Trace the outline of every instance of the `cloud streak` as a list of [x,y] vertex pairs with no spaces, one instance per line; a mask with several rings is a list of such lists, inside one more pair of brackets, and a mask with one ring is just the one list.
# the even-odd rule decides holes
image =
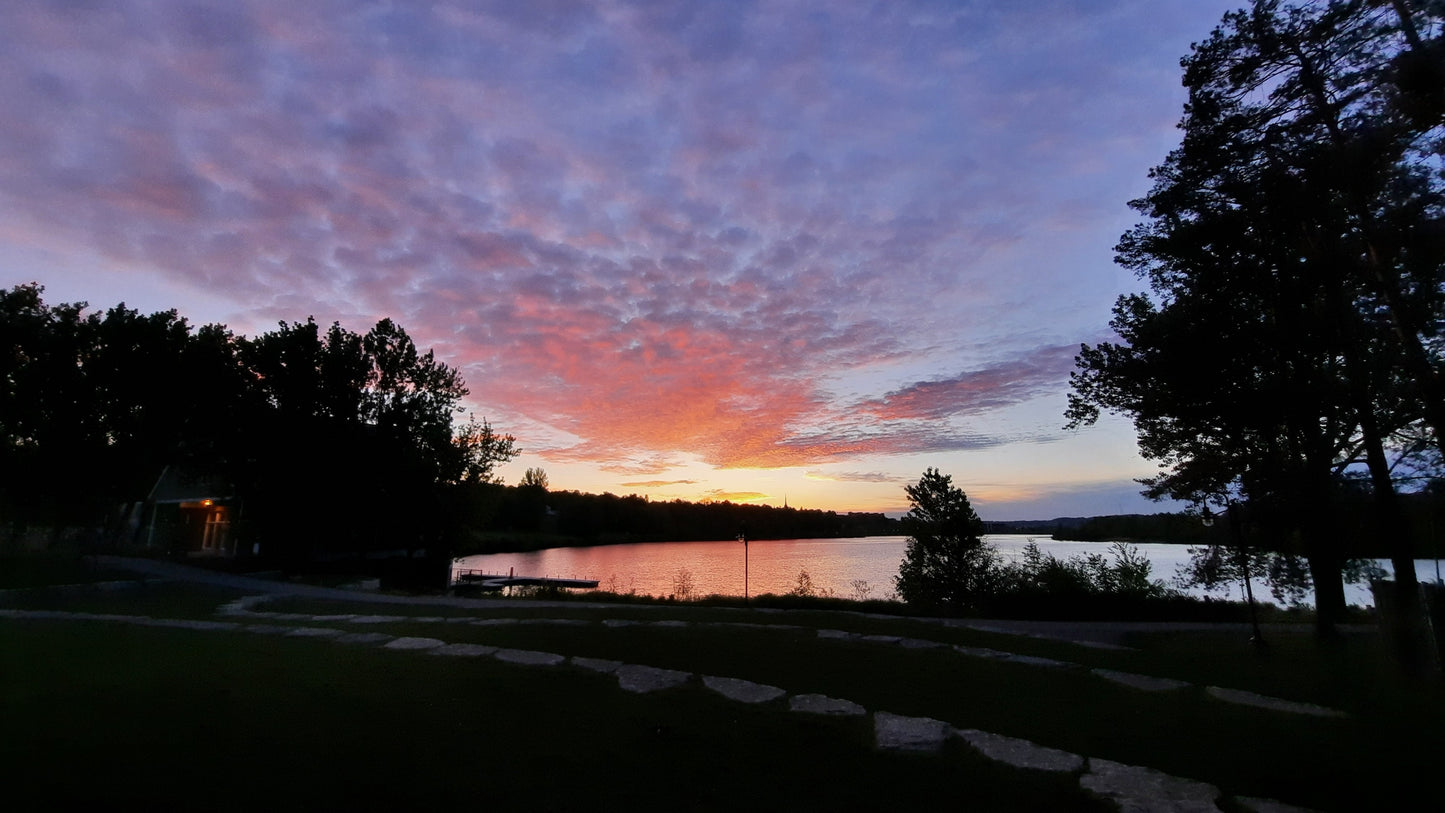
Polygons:
[[[801,467],[890,455],[989,448],[1033,437],[984,425],[989,414],[1061,391],[1078,337],[1096,332],[1114,292],[1108,252],[1144,170],[1139,154],[1162,154],[1178,111],[1177,58],[1230,4],[1032,1],[1020,4],[834,3],[810,9],[791,3],[482,2],[250,1],[201,6],[174,0],[93,4],[14,0],[0,9],[0,209],[0,248],[102,261],[229,305],[228,321],[258,329],[309,315],[359,325],[389,315],[467,375],[478,413],[535,431],[523,444],[547,458],[631,478],[658,475],[688,459],[719,468]],[[44,277],[45,270],[2,266],[6,284]]]

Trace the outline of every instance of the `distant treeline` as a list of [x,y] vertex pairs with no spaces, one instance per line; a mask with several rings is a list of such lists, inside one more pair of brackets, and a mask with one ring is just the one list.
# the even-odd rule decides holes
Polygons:
[[[1228,516],[1222,513],[1207,527],[1198,514],[1157,513],[1078,517],[1064,517],[1048,520],[985,523],[987,533],[1047,535],[1057,541],[1108,542],[1112,541],[1147,542],[1198,545],[1231,543],[1231,531]],[[1378,539],[1372,513],[1374,509],[1367,494],[1346,491],[1335,508],[1341,520],[1334,529],[1344,554],[1350,557],[1388,558],[1389,540]],[[1445,492],[1427,491],[1399,495],[1418,554],[1422,558],[1445,557]],[[1273,550],[1277,536],[1268,532],[1271,527],[1283,524],[1282,518],[1240,508],[1240,531],[1249,543]],[[1285,536],[1285,545],[1292,541]]]
[[545,546],[587,545],[626,542],[727,540],[744,533],[750,539],[830,538],[898,534],[898,522],[880,513],[852,513],[719,502],[655,501],[636,495],[593,494],[574,491],[550,491],[542,487],[489,485],[475,492],[477,497],[490,503],[479,510],[486,518],[472,526],[476,532],[461,546],[469,552],[501,552]]

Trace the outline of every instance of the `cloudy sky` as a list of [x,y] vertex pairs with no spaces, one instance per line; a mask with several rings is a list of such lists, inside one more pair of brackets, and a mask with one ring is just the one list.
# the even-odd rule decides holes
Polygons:
[[516,437],[526,453],[502,472],[513,483],[528,465],[545,468],[554,488],[849,510],[906,510],[902,487],[932,465],[953,476],[988,520],[1162,510],[1139,497],[1133,479],[1150,473],[1124,420],[1063,431],[1068,375],[1080,343],[1104,340],[1113,299],[1140,284],[1112,263],[1112,245],[1136,217],[1125,204],[1148,189],[1147,173],[1176,142],[1183,95],[1178,60],[1236,3],[1199,0],[770,1],[372,0],[4,0],[0,23],[0,287],[38,280],[50,300],[168,310],[251,334],[310,316],[361,331],[388,315],[466,376],[473,413]]

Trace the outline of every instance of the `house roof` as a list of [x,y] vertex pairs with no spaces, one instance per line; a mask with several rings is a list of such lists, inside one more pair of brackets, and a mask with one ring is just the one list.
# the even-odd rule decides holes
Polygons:
[[235,490],[232,484],[215,472],[209,472],[192,467],[178,466],[167,466],[152,489],[148,499],[155,503],[174,503],[200,501],[205,499],[218,500],[235,498]]

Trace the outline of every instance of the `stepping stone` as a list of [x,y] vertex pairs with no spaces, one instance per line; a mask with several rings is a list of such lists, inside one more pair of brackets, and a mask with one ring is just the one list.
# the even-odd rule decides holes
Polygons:
[[572,664],[579,667],[593,671],[609,674],[616,672],[617,669],[623,665],[620,661],[574,656],[571,659]]
[[1012,653],[987,648],[956,645],[952,648],[957,652],[967,656],[994,659],[1007,659],[1012,657]]
[[394,636],[383,633],[366,632],[364,633],[351,633],[340,636],[334,639],[337,643],[360,644],[366,645],[383,643],[392,640]]
[[867,712],[862,706],[847,700],[833,698],[818,694],[793,695],[790,699],[789,707],[792,712],[842,716],[862,716]]
[[546,652],[511,649],[499,649],[494,652],[494,657],[501,661],[523,665],[544,666],[554,666],[562,664],[566,659],[563,655]]
[[1237,806],[1251,813],[1317,813],[1311,809],[1282,803],[1274,800],[1250,797],[1236,797],[1235,801]]
[[684,628],[689,626],[689,622],[680,620],[662,620],[653,622],[651,626],[667,628]]
[[446,645],[444,641],[438,639],[422,637],[399,637],[384,645],[384,648],[402,650],[418,650],[431,649]]
[[312,622],[325,623],[344,622],[349,621],[355,618],[357,614],[337,614],[333,615],[314,615],[309,618]]
[[850,639],[859,636],[855,633],[841,630],[829,629],[817,629],[817,637],[821,639]]
[[499,618],[495,619],[481,619],[472,621],[471,623],[478,626],[495,626],[514,625],[518,623],[518,619],[514,618]]
[[274,635],[285,635],[295,628],[285,626],[266,624],[251,624],[243,626],[243,631],[259,634]]
[[267,617],[277,620],[284,621],[309,621],[313,620],[313,616],[309,614],[293,613],[268,613]]
[[1004,659],[1010,662],[1019,663],[1047,668],[1074,668],[1078,664],[1044,657],[1015,654],[1009,653]]
[[869,643],[890,644],[897,644],[902,640],[901,636],[889,635],[878,635],[863,635],[858,639]]
[[952,733],[952,728],[944,722],[929,718],[900,716],[885,712],[877,712],[874,716],[876,746],[881,749],[919,751],[938,751]]
[[1229,702],[1283,712],[1322,717],[1341,718],[1348,716],[1345,712],[1317,705],[1274,698],[1245,691],[1208,686],[1205,693],[1218,699]]
[[902,647],[908,649],[931,649],[948,647],[949,645],[944,643],[925,639],[907,638],[902,638],[897,643]]
[[605,627],[614,628],[634,626],[640,622],[628,619],[606,619],[602,622]]
[[421,616],[417,617],[412,617],[407,620],[416,623],[428,623],[426,624],[442,623],[445,619],[439,616]]
[[1145,691],[1156,692],[1179,690],[1189,687],[1191,684],[1185,681],[1121,672],[1099,668],[1095,668],[1090,671],[1101,678],[1133,688]]
[[1101,759],[1089,758],[1089,771],[1080,778],[1080,785],[1084,790],[1111,801],[1118,806],[1121,813],[1218,813],[1216,802],[1220,795],[1218,789],[1206,783],[1175,777],[1153,769],[1126,765]]
[[371,624],[394,623],[400,622],[406,620],[405,617],[392,615],[359,615],[351,619],[351,623],[358,624]]
[[740,702],[754,704],[770,702],[785,695],[786,691],[778,687],[727,677],[705,676],[702,679],[705,686],[729,699]]
[[1038,745],[1026,740],[970,729],[954,730],[957,735],[986,757],[1016,767],[1050,772],[1069,773],[1080,771],[1084,768],[1084,758],[1077,754]]
[[342,634],[341,630],[331,628],[309,627],[297,627],[286,633],[286,637],[298,637],[331,638],[337,637]]
[[154,619],[139,623],[145,626],[156,626],[205,631],[232,631],[240,628],[241,624],[237,622],[205,621],[201,620],[171,619]]
[[623,664],[615,672],[618,678],[620,687],[629,692],[644,693],[681,686],[691,677],[691,673],[632,664]]
[[458,643],[449,644],[429,650],[429,654],[462,657],[473,657],[489,655],[497,652],[497,647],[475,644]]

